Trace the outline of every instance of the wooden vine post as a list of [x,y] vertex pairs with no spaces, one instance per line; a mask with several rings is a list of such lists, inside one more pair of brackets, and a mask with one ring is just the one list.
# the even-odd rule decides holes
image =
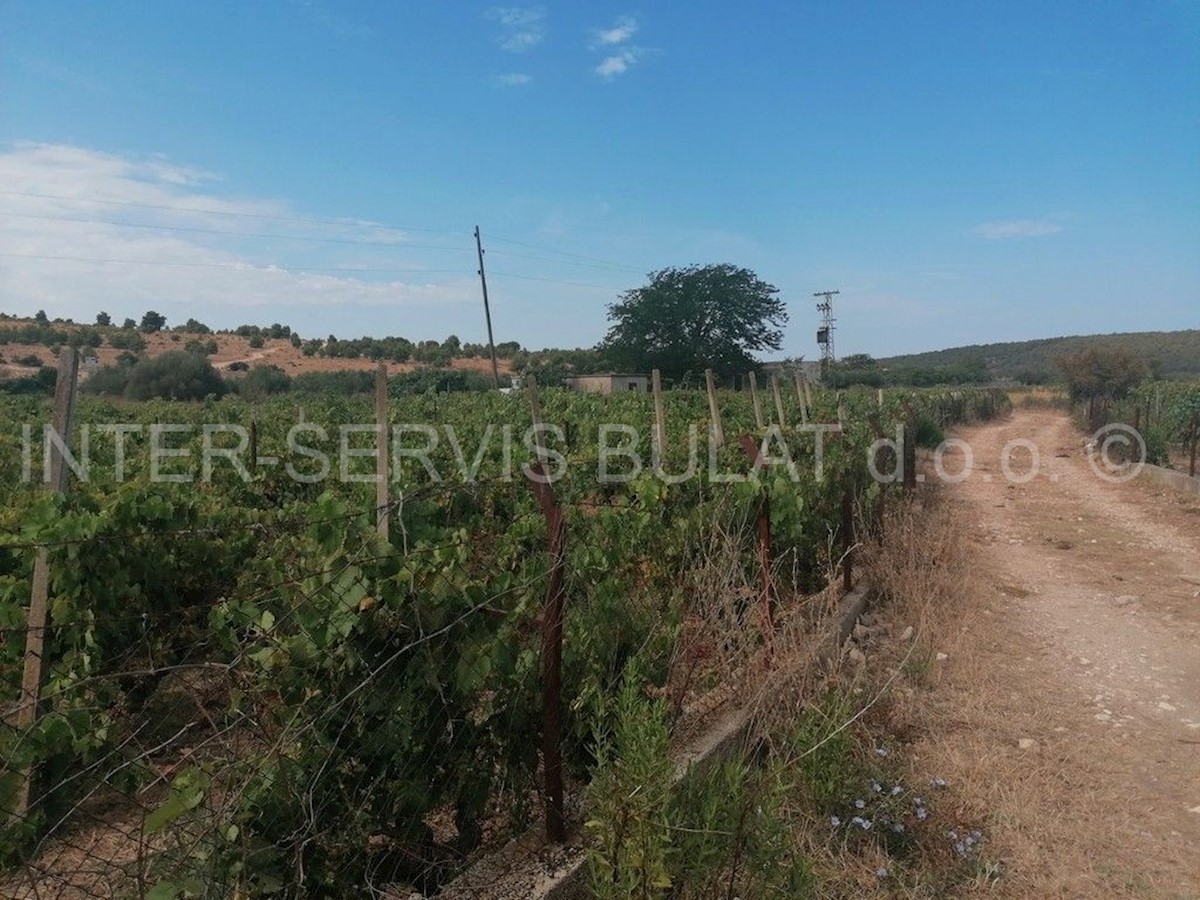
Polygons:
[[751,371],[748,375],[751,397],[755,420],[756,428],[761,431],[764,427],[764,423],[761,404],[757,386],[757,380],[755,371]]
[[917,482],[917,473],[916,434],[916,418],[911,405],[905,403],[906,419],[903,431],[903,443],[901,448],[903,469],[903,487],[906,494],[916,489]]
[[[8,724],[19,731],[26,731],[35,724],[38,715],[45,672],[44,662],[45,634],[47,624],[50,581],[49,553],[46,545],[37,548],[32,578],[30,604],[28,611],[21,693],[15,711],[10,715]],[[45,452],[50,459],[50,471],[46,489],[54,493],[66,492],[68,467],[65,454],[70,452],[70,435],[74,412],[78,371],[78,355],[76,350],[64,347],[60,352],[55,391],[52,427],[65,449],[55,452],[48,443]],[[25,768],[20,774],[10,814],[14,821],[26,818],[31,803],[33,775],[32,768]]]
[[561,843],[566,839],[562,761],[562,658],[566,538],[565,519],[552,486],[546,478],[545,453],[541,437],[542,416],[535,378],[528,377],[528,391],[537,460],[529,469],[531,487],[547,522],[549,551],[551,566],[542,620],[541,678],[543,711],[542,742],[546,836],[550,842]]
[[802,374],[798,370],[794,372],[794,379],[797,397],[800,408],[801,418],[801,423],[807,426],[809,418],[808,405],[805,394],[804,387],[804,382]]
[[[772,578],[772,569],[769,494],[764,486],[762,493],[756,521],[757,541],[762,584],[760,596],[760,606],[763,611],[767,636],[768,656],[772,653],[775,613],[775,599]],[[739,440],[740,445],[755,467],[760,466],[760,456],[759,447],[754,438],[747,434],[742,434]]]
[[385,541],[389,539],[389,433],[389,423],[388,384],[386,364],[380,363],[376,373],[375,388],[375,409],[377,438],[376,459],[376,497],[377,531]]
[[786,428],[786,421],[784,409],[778,377],[776,373],[772,372],[769,377],[776,413],[778,425],[782,428]]
[[706,369],[705,376],[711,426],[712,437],[715,447],[719,449],[724,445],[724,436],[716,394],[714,373],[712,369]]
[[655,468],[662,468],[666,444],[665,415],[662,394],[660,371],[656,367],[652,372],[651,382],[655,420],[655,427],[653,437],[653,461]]

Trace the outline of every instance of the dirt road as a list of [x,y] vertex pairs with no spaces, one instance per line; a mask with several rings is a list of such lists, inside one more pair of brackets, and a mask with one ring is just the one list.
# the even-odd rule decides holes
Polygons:
[[[961,621],[941,637],[948,654],[932,699],[945,728],[931,730],[919,750],[923,765],[958,779],[963,802],[982,810],[992,822],[991,851],[1006,871],[991,891],[1029,897],[1200,897],[1200,501],[1138,481],[1118,485],[1101,480],[1090,466],[1082,437],[1061,412],[1025,410],[1004,421],[966,429],[957,434],[971,446],[972,476],[947,490],[968,535],[979,582],[964,594]],[[1037,476],[1018,484],[1001,471],[1004,448],[1016,439],[1030,442],[1039,456]],[[1011,452],[1011,471],[1021,480],[1029,474],[1032,453],[1028,444]],[[962,451],[946,455],[945,470],[957,474],[966,458]]]

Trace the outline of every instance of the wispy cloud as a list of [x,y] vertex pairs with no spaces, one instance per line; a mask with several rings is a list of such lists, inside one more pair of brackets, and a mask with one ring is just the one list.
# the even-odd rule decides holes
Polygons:
[[633,48],[629,48],[619,53],[608,56],[601,61],[594,69],[595,74],[602,78],[610,80],[625,73],[638,62],[641,56],[641,52]]
[[538,45],[544,40],[546,32],[546,14],[544,8],[537,6],[491,7],[487,13],[488,18],[498,23],[500,27],[499,43],[502,49],[515,53],[523,53]]
[[595,43],[600,46],[612,46],[622,44],[630,40],[638,31],[639,23],[635,17],[626,16],[618,19],[612,27],[605,29],[598,29],[595,33]]
[[504,87],[519,87],[527,85],[533,80],[531,75],[525,73],[513,72],[493,75],[493,82],[499,86]]
[[640,29],[640,22],[633,16],[622,16],[607,28],[594,29],[591,49],[606,54],[593,69],[594,73],[602,79],[611,80],[623,75],[641,60],[645,54],[644,48],[629,43]]
[[124,317],[155,307],[175,322],[201,311],[233,324],[244,320],[246,306],[275,307],[275,319],[298,306],[458,303],[474,300],[474,284],[468,269],[444,271],[446,257],[414,246],[428,241],[376,222],[351,219],[314,219],[277,200],[235,197],[221,190],[218,176],[160,157],[129,157],[65,145],[22,143],[0,147],[0,309],[26,313],[43,306],[49,313],[88,321],[101,308]]
[[1054,234],[1063,231],[1063,225],[1051,219],[1025,219],[1023,220],[1005,220],[982,223],[974,228],[974,233],[988,240],[1036,237]]

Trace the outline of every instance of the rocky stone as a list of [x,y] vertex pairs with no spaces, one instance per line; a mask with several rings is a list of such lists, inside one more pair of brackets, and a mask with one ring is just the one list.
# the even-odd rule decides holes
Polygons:
[[1118,606],[1128,606],[1139,602],[1139,598],[1135,595],[1121,595],[1115,598],[1115,604]]
[[1034,749],[1037,745],[1036,739],[1028,738],[1021,738],[1018,742],[1018,748],[1021,750],[1029,750]]
[[866,625],[860,624],[856,624],[852,630],[852,634],[856,641],[863,641],[869,638],[871,634],[871,630]]
[[866,656],[858,647],[851,645],[847,655],[850,662],[859,666],[865,664],[866,660]]
[[913,626],[907,626],[901,634],[899,640],[902,642],[907,642],[912,638],[914,630]]

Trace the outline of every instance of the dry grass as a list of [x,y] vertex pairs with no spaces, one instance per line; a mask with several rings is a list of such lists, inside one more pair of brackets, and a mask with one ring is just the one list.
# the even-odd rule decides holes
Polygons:
[[1058,388],[1036,387],[1028,387],[1017,390],[1009,390],[1009,395],[1015,408],[1032,409],[1067,409],[1069,405],[1066,395]]
[[[894,624],[894,634],[910,624],[914,628],[912,653],[897,640],[872,653],[866,683],[878,682],[899,666],[902,675],[864,723],[878,741],[902,746],[913,785],[940,778],[949,784],[933,813],[936,821],[913,864],[913,882],[906,890],[893,883],[884,893],[890,896],[931,896],[925,888],[941,884],[951,896],[1038,897],[1189,897],[1189,862],[1156,842],[1138,823],[1143,811],[1127,791],[1129,774],[1137,762],[1129,742],[1111,733],[1095,734],[1081,705],[1065,700],[1054,689],[1054,673],[1006,614],[1006,586],[982,565],[970,541],[972,526],[958,506],[930,491],[922,504],[891,511],[886,544],[873,550],[869,571],[883,598],[882,611]],[[984,851],[971,868],[954,862],[936,827],[957,827],[967,822],[985,833]],[[1022,739],[1035,744],[1021,750]]]

